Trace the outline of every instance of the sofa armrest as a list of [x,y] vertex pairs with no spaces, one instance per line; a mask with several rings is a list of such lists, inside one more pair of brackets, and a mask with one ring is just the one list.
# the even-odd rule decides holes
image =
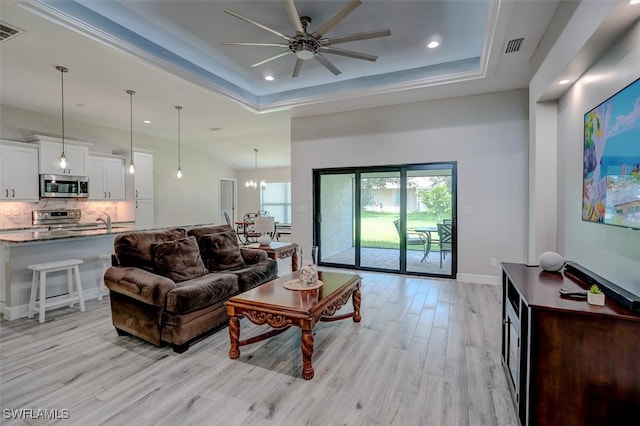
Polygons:
[[138,300],[153,306],[164,308],[166,304],[166,296],[169,291],[176,288],[176,284],[171,279],[134,267],[129,267],[111,266],[105,273],[104,278],[105,284],[110,290]]
[[265,251],[258,249],[245,248],[241,248],[241,254],[246,265],[247,264],[255,264],[263,260],[268,259],[268,255]]

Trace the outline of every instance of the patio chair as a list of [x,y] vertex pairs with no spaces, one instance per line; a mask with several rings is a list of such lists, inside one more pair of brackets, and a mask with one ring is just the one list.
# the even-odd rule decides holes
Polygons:
[[[411,231],[407,231],[406,241],[407,246],[412,245],[419,245],[423,246],[423,256],[421,260],[421,263],[425,261],[427,257],[430,246],[428,235],[423,233]],[[400,228],[399,219],[393,221],[399,236],[402,238],[402,236]]]
[[449,252],[450,253],[452,249],[452,224],[437,224],[438,230],[440,250],[440,268],[442,268],[442,262],[445,257],[446,259],[446,253]]

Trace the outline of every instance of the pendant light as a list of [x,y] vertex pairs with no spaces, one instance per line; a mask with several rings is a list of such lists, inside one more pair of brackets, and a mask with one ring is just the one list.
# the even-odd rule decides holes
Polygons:
[[254,148],[255,156],[255,182],[254,180],[250,180],[245,182],[245,188],[255,190],[260,189],[265,189],[267,185],[265,181],[264,180],[260,181],[258,181],[258,170],[257,163],[258,149]]
[[60,72],[61,78],[61,117],[62,127],[61,125],[62,130],[61,135],[62,133],[62,152],[60,158],[59,165],[62,170],[66,169],[68,164],[67,163],[65,153],[65,137],[64,114],[64,73],[69,72],[68,68],[61,66],[56,66],[56,70]]
[[134,175],[135,171],[133,156],[133,115],[132,98],[136,91],[130,90],[125,91],[129,94],[130,98],[130,158],[129,173]]
[[182,174],[180,160],[180,112],[182,108],[182,106],[175,106],[178,112],[178,139],[177,137],[178,145],[178,161],[177,178],[181,180]]

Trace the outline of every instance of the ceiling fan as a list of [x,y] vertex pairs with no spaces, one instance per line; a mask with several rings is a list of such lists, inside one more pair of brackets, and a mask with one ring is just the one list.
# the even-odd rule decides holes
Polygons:
[[307,16],[299,16],[293,0],[284,0],[286,10],[295,28],[295,35],[291,36],[271,28],[231,10],[225,9],[225,13],[270,32],[286,40],[286,43],[240,42],[226,42],[221,44],[226,45],[253,46],[281,47],[287,49],[276,55],[256,63],[251,66],[256,67],[291,54],[295,54],[297,58],[291,77],[298,77],[304,61],[314,58],[335,75],[339,75],[341,71],[322,54],[326,53],[338,55],[374,62],[378,56],[332,47],[337,44],[367,39],[390,36],[390,29],[356,33],[348,35],[328,38],[323,37],[324,35],[346,17],[361,4],[361,0],[349,1],[326,22],[310,33],[307,30],[312,19]]

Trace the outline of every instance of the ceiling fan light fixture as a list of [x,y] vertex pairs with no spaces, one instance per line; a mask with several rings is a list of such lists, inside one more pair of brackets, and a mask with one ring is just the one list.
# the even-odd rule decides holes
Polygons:
[[301,49],[296,52],[296,55],[299,59],[306,60],[312,59],[314,57],[314,53],[310,50],[307,44],[302,44]]

